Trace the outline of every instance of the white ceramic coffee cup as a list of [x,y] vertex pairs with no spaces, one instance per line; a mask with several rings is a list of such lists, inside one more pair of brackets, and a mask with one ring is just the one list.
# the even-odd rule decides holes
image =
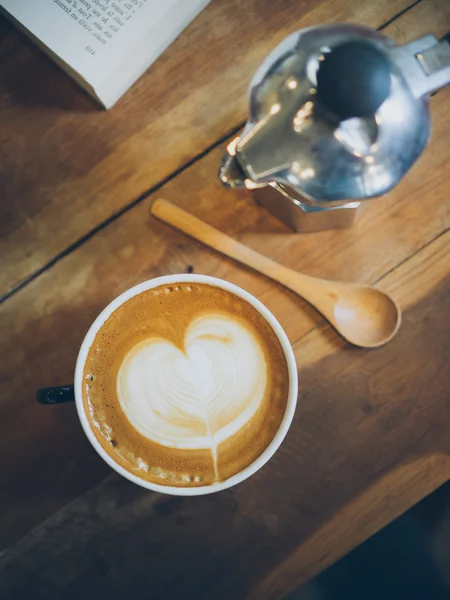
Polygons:
[[[118,473],[133,482],[145,488],[163,493],[184,496],[193,496],[207,494],[227,489],[245,480],[257,471],[273,456],[285,437],[292,421],[296,406],[298,390],[297,371],[293,350],[287,337],[281,326],[272,314],[260,301],[244,290],[235,285],[214,277],[190,274],[179,274],[160,277],[141,283],[123,293],[109,304],[100,314],[93,323],[85,337],[79,352],[76,365],[74,386],[76,407],[81,424],[90,442],[101,457]],[[264,318],[269,324],[275,333],[281,345],[287,362],[289,382],[289,391],[285,413],[277,433],[263,452],[255,461],[238,473],[224,481],[198,487],[180,487],[161,485],[147,481],[128,471],[115,461],[113,457],[106,452],[97,439],[87,416],[82,394],[85,363],[91,346],[98,331],[115,310],[133,297],[146,291],[162,285],[176,284],[182,282],[207,284],[226,290],[243,299],[253,306]]]

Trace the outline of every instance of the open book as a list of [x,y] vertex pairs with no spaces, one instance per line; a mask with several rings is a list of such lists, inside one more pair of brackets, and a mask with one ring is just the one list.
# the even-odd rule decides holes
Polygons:
[[209,0],[0,0],[0,5],[5,15],[23,30],[71,76],[106,108],[111,107],[156,59],[200,11],[205,7]]

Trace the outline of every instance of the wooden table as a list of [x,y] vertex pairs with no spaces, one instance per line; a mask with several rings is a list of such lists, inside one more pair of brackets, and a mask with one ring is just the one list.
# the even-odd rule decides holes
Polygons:
[[[126,590],[147,598],[279,599],[385,525],[450,478],[449,326],[449,245],[450,89],[443,90],[431,99],[433,126],[431,143],[413,169],[390,194],[371,203],[357,229],[296,236],[255,203],[250,193],[222,189],[215,176],[226,143],[246,118],[246,87],[255,68],[280,39],[298,28],[329,21],[353,21],[376,27],[403,43],[431,31],[440,36],[450,29],[449,0],[246,0],[215,0],[111,112],[102,112],[66,76],[5,21],[0,21],[0,287],[4,302],[1,307],[0,486],[0,596],[4,598],[122,598]],[[278,317],[293,345],[298,363],[300,394],[295,421],[282,447],[266,467],[237,488],[208,497],[180,499],[147,492],[112,473],[91,448],[79,426],[73,405],[44,408],[34,404],[36,388],[70,382],[79,345],[94,316],[115,296],[138,282],[163,274],[191,271],[227,278],[259,297]],[[147,216],[151,200],[163,196],[285,265],[318,276],[375,283],[393,294],[405,312],[399,335],[384,349],[365,351],[347,346],[311,307],[281,288]]]

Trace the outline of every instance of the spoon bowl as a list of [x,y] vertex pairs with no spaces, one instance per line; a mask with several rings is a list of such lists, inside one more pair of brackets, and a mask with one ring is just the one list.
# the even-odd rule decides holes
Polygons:
[[388,342],[397,332],[401,323],[401,312],[398,306],[390,296],[382,291],[369,286],[359,285],[352,285],[341,289],[334,306],[334,315],[333,324],[342,336],[355,345],[367,348],[372,348],[380,346]]

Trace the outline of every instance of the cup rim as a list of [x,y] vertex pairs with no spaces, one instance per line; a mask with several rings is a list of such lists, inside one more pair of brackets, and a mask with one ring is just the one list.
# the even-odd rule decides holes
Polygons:
[[[76,410],[83,429],[92,446],[108,465],[125,478],[144,488],[161,493],[180,496],[196,496],[209,494],[227,489],[247,479],[265,465],[278,449],[285,437],[292,422],[297,402],[298,390],[298,381],[297,368],[293,350],[285,332],[278,321],[265,305],[247,291],[236,285],[215,277],[196,274],[175,274],[155,278],[145,281],[123,292],[105,307],[91,325],[81,345],[76,362],[74,384]],[[147,481],[132,473],[117,463],[111,455],[107,453],[95,436],[93,429],[86,414],[83,397],[83,373],[88,354],[96,335],[108,318],[123,304],[135,296],[151,289],[164,285],[177,283],[202,283],[221,288],[247,301],[259,312],[270,325],[281,344],[288,368],[289,388],[285,412],[276,434],[262,453],[249,465],[224,481],[197,487],[181,487],[162,485]]]

